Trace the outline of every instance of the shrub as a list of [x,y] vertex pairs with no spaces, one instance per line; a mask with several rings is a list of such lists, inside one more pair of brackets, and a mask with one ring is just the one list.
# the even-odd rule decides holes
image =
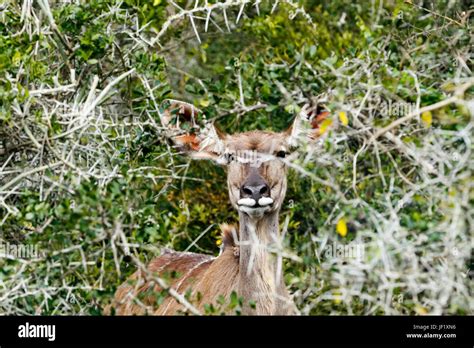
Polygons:
[[[100,314],[118,286],[137,268],[129,253],[144,263],[159,254],[162,247],[218,254],[218,223],[237,220],[228,200],[224,171],[206,162],[192,162],[176,153],[163,137],[159,105],[166,97],[191,101],[229,132],[263,129],[284,130],[306,102],[318,103],[331,112],[330,124],[317,146],[302,148],[290,176],[286,204],[282,210],[282,227],[287,229],[286,249],[292,257],[285,259],[286,281],[302,314],[473,314],[472,261],[473,200],[472,181],[473,101],[471,13],[464,2],[435,1],[430,9],[415,1],[375,1],[359,4],[348,1],[209,1],[209,6],[193,1],[97,0],[65,3],[41,1],[24,3],[6,2],[0,16],[0,238],[4,251],[0,263],[0,311],[5,314]],[[6,247],[19,244],[35,246],[39,252],[28,259],[16,257]],[[352,257],[337,252],[345,246],[362,246],[362,254]]]

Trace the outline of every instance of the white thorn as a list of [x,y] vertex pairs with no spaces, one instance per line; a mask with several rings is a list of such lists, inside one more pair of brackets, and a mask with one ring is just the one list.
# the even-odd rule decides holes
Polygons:
[[244,3],[246,2],[242,3],[241,7],[236,20],[236,24],[238,23],[241,16],[246,3]]
[[193,16],[191,15],[189,15],[190,20],[194,31],[196,36],[199,43],[201,43],[201,39],[200,38],[194,22]]

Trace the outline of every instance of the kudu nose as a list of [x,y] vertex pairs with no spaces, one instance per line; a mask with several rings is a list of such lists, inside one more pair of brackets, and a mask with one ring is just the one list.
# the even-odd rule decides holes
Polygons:
[[254,185],[244,184],[241,188],[241,198],[251,198],[258,202],[260,198],[265,197],[269,197],[270,190],[269,189],[268,185],[264,183],[259,183],[261,184],[252,184]]

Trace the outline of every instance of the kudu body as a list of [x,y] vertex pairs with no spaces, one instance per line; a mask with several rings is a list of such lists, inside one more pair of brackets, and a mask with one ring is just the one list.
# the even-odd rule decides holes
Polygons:
[[[229,300],[233,292],[242,300],[241,314],[278,315],[297,314],[297,310],[286,288],[277,254],[270,250],[276,245],[280,245],[279,214],[287,188],[286,177],[287,166],[285,158],[301,136],[306,134],[312,140],[319,135],[318,124],[325,116],[312,117],[305,107],[290,129],[282,133],[255,131],[231,135],[224,134],[208,122],[205,128],[196,126],[196,121],[201,112],[189,104],[170,100],[162,118],[163,125],[168,129],[167,136],[183,151],[194,158],[211,159],[228,168],[227,178],[230,201],[239,214],[239,225],[238,230],[228,225],[221,225],[223,242],[220,255],[216,257],[193,253],[167,251],[150,262],[146,269],[137,270],[117,291],[112,305],[117,315],[135,315],[144,314],[167,315],[188,312],[186,306],[175,296],[167,296],[158,306],[156,293],[162,290],[155,277],[167,278],[167,285],[181,295],[187,294],[187,300],[202,313],[205,304],[215,305]],[[179,126],[186,122],[197,128],[196,132],[183,134]],[[235,314],[230,308],[226,313]],[[168,276],[174,272],[176,277]],[[304,122],[310,116],[309,122]]]

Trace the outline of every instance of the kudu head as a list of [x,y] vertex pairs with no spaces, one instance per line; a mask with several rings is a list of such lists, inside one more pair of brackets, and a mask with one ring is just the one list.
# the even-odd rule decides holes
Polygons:
[[327,112],[317,113],[306,105],[288,130],[280,133],[265,131],[255,131],[233,134],[226,134],[221,131],[213,124],[205,120],[205,116],[201,111],[190,104],[174,100],[166,100],[162,106],[162,123],[166,130],[167,137],[171,139],[180,150],[197,159],[209,159],[227,167],[227,178],[230,200],[234,208],[255,220],[261,219],[264,215],[280,211],[285,195],[287,186],[286,177],[288,161],[299,142],[305,138],[313,140],[319,136],[319,124],[327,116]]

